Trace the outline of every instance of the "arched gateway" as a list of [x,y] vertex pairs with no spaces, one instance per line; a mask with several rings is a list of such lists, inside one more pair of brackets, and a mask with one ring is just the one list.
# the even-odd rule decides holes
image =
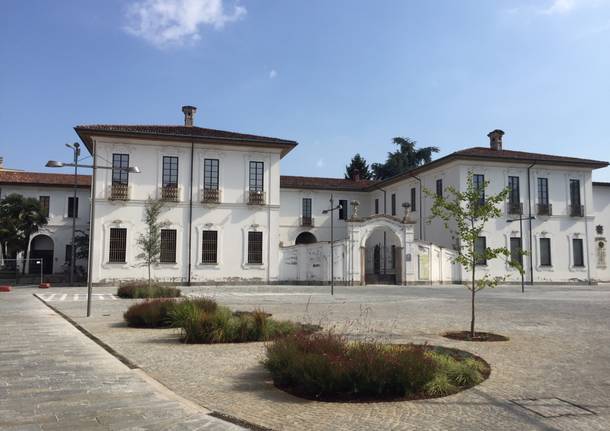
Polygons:
[[414,223],[407,217],[402,219],[385,215],[376,215],[365,218],[348,220],[348,234],[349,260],[348,265],[353,278],[352,283],[357,284],[405,284],[411,277],[412,271],[411,258],[413,254],[412,247],[414,239]]

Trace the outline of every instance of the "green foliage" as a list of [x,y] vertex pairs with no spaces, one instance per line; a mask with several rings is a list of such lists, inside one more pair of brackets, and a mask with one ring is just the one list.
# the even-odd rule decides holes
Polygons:
[[270,318],[268,314],[259,309],[252,312],[244,312],[234,313],[229,308],[221,306],[213,306],[200,299],[189,299],[178,302],[170,314],[171,326],[182,329],[184,343],[229,343],[263,341],[269,340],[304,329],[301,325],[287,321],[277,321]]
[[348,179],[355,179],[357,171],[361,179],[365,180],[369,180],[372,178],[372,174],[366,161],[358,152],[346,167],[345,178]]
[[[25,258],[28,254],[31,236],[48,223],[48,218],[44,213],[37,198],[27,198],[19,194],[11,194],[0,200],[0,245],[2,253],[5,257],[16,258],[18,253],[23,252]],[[25,261],[22,270],[25,274]]]
[[128,325],[132,327],[143,327],[150,328],[170,326],[169,314],[174,308],[177,301],[173,299],[152,299],[132,305],[124,314],[124,318]]
[[305,397],[336,400],[380,399],[427,396],[444,396],[483,381],[483,376],[479,370],[480,361],[471,358],[462,360],[454,359],[448,354],[435,351],[430,346],[412,345],[388,345],[377,342],[349,341],[344,337],[330,332],[306,334],[299,332],[279,338],[267,346],[264,366],[271,372],[275,384]]
[[137,244],[141,251],[137,257],[143,260],[148,269],[148,277],[149,285],[151,282],[151,266],[158,261],[161,249],[161,230],[169,224],[169,222],[159,220],[161,214],[164,208],[164,202],[160,200],[154,200],[149,197],[145,205],[144,221],[147,230],[137,238]]
[[485,226],[488,222],[501,216],[500,204],[505,201],[510,191],[509,187],[494,195],[489,195],[485,192],[490,181],[484,181],[480,187],[475,186],[473,172],[469,170],[465,191],[461,191],[451,186],[447,187],[441,197],[429,190],[423,191],[430,197],[434,199],[429,222],[433,219],[440,219],[456,240],[459,253],[454,260],[471,273],[471,283],[464,285],[472,292],[472,308],[471,333],[474,338],[475,304],[475,293],[487,287],[495,287],[505,278],[499,277],[492,277],[488,273],[477,279],[476,274],[477,263],[481,260],[489,261],[497,258],[504,257],[510,265],[516,267],[519,271],[523,271],[521,265],[516,266],[514,261],[510,259],[510,251],[505,247],[492,248],[488,247],[479,252],[475,247],[477,239],[482,236]]
[[142,281],[132,281],[123,283],[120,285],[117,291],[117,296],[124,298],[165,298],[180,297],[181,293],[180,289],[174,287],[166,286],[159,284]]
[[417,168],[423,164],[431,162],[432,158],[432,154],[438,152],[440,148],[434,147],[430,147],[416,148],[417,142],[409,138],[395,137],[392,142],[400,148],[393,152],[389,152],[385,163],[373,163],[371,166],[374,178],[379,180],[388,178],[408,171]]

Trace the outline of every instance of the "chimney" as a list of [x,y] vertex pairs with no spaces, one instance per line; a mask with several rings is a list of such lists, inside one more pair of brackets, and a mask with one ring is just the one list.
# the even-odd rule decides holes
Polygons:
[[505,133],[505,132],[499,129],[495,129],[487,135],[490,139],[490,147],[492,150],[501,151],[502,149],[502,138]]
[[182,106],[182,111],[184,114],[184,125],[188,127],[192,127],[194,124],[194,116],[196,112],[197,108],[193,106],[187,106],[189,105],[185,106]]
[[357,182],[361,180],[360,172],[359,169],[355,168],[353,171],[353,180]]
[[3,157],[0,156],[0,168],[1,170],[4,166],[3,164],[4,160]]

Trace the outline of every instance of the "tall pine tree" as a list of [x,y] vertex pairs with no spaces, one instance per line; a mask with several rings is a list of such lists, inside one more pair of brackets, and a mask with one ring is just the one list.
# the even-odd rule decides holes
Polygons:
[[358,172],[360,179],[368,180],[372,178],[372,174],[366,161],[358,152],[346,167],[345,178],[354,180]]

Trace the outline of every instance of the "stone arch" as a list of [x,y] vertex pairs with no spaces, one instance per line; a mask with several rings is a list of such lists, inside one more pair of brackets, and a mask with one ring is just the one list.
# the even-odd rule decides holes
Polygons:
[[400,283],[401,279],[400,262],[401,258],[402,242],[400,236],[392,229],[387,226],[377,226],[368,232],[365,239],[363,250],[365,282],[367,284],[395,284]]
[[296,237],[295,241],[295,245],[304,244],[312,244],[317,242],[317,238],[311,232],[305,231],[306,232],[302,232]]
[[29,255],[30,259],[37,259],[35,260],[30,260],[29,273],[34,274],[40,274],[42,263],[42,270],[43,274],[53,274],[54,254],[54,241],[50,236],[43,234],[39,234],[31,239]]

